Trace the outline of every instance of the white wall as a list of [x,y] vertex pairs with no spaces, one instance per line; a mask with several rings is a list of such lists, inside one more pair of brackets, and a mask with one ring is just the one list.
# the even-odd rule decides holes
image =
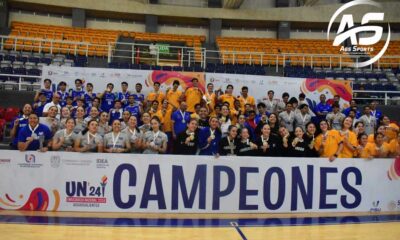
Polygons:
[[221,35],[224,37],[250,37],[269,38],[276,38],[276,31],[263,31],[257,30],[259,31],[249,30],[236,30],[222,29]]
[[37,15],[25,13],[15,12],[11,11],[9,15],[9,23],[10,25],[12,21],[17,21],[34,23],[39,24],[46,24],[62,26],[72,26],[72,18],[51,17],[49,16]]
[[276,0],[244,0],[241,6],[240,5],[240,9],[254,9],[267,8],[271,8],[275,7],[276,3]]
[[208,28],[190,27],[176,26],[164,25],[160,25],[158,28],[159,33],[177,34],[188,35],[202,35],[208,37]]
[[145,24],[143,23],[127,23],[102,21],[91,20],[87,20],[87,25],[86,23],[87,28],[99,29],[118,30],[126,31],[139,32],[145,32]]
[[172,5],[184,6],[199,7],[207,7],[208,5],[207,0],[159,0],[158,2],[159,4]]

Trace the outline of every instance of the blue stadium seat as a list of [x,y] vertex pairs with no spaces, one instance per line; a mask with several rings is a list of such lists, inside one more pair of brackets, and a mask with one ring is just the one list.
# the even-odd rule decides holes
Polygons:
[[172,71],[172,67],[170,66],[164,66],[161,68],[165,71]]
[[172,70],[175,71],[183,71],[183,68],[180,66],[173,66]]

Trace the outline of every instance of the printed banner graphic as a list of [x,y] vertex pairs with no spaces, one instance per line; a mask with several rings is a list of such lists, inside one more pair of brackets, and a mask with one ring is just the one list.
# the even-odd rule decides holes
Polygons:
[[93,82],[94,88],[94,92],[101,92],[105,90],[107,83],[113,83],[115,87],[115,91],[120,91],[120,83],[124,81],[128,82],[130,91],[135,93],[135,84],[140,82],[143,86],[143,94],[149,93],[152,89],[154,82],[160,82],[162,92],[171,87],[174,80],[180,81],[180,85],[181,91],[192,86],[191,80],[194,78],[199,78],[199,87],[204,91],[207,84],[212,82],[215,86],[215,90],[220,88],[224,91],[229,83],[234,86],[234,96],[239,96],[242,87],[246,85],[249,89],[249,94],[255,97],[257,103],[263,101],[267,96],[267,91],[272,89],[275,93],[275,99],[280,100],[283,93],[288,92],[290,96],[298,98],[299,93],[304,93],[309,106],[314,107],[320,102],[319,97],[322,93],[326,95],[329,104],[335,95],[341,96],[340,105],[344,108],[349,107],[349,102],[352,98],[352,90],[351,81],[316,79],[294,78],[267,76],[209,73],[181,72],[150,70],[141,70],[119,69],[95,68],[61,67],[54,66],[44,66],[42,73],[42,87],[44,79],[48,78],[52,80],[55,89],[59,82],[63,81],[67,83],[68,88],[73,88],[75,79],[79,78],[84,80],[84,84]]
[[93,92],[98,93],[103,92],[106,88],[107,83],[114,83],[114,91],[121,91],[121,82],[127,82],[129,85],[128,91],[135,92],[135,83],[141,83],[143,87],[142,93],[146,94],[153,90],[153,86],[154,82],[161,82],[160,90],[164,91],[168,88],[172,88],[172,83],[177,79],[180,83],[180,88],[185,89],[192,86],[191,80],[195,78],[199,79],[199,86],[204,92],[205,82],[205,78],[204,73],[190,72],[181,72],[150,70],[113,69],[104,68],[68,67],[48,66],[44,66],[42,72],[42,87],[43,85],[43,80],[48,78],[52,80],[54,90],[59,82],[63,81],[67,83],[67,89],[71,89],[75,87],[74,82],[77,79],[82,79],[84,84],[92,83],[94,87]]
[[339,159],[332,163],[322,158],[286,158],[222,157],[218,158],[202,156],[152,155],[49,152],[45,153],[33,152],[22,152],[5,150],[0,153],[0,209],[47,211],[135,212],[196,213],[276,213],[299,212],[337,212],[400,211],[400,159]]

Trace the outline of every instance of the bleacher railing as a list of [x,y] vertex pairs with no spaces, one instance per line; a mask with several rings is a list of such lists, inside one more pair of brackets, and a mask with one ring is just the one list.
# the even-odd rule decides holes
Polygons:
[[[169,53],[164,53],[156,49],[157,53],[156,56],[150,54],[149,48],[150,44],[112,42],[105,44],[94,44],[86,42],[76,42],[64,40],[46,39],[11,36],[0,35],[0,49],[4,49],[20,51],[32,51],[42,53],[55,53],[79,55],[85,56],[106,57],[108,62],[119,61],[116,59],[128,59],[131,64],[145,63],[161,65],[182,66],[192,66],[197,63],[204,69],[208,62],[228,64],[243,64],[269,66],[275,66],[277,73],[281,67],[289,66],[336,68],[343,68],[352,67],[354,63],[360,62],[368,56],[366,55],[328,54],[280,53],[250,52],[230,51],[208,50],[204,48],[168,45]],[[400,68],[400,56],[383,56],[377,62],[370,66],[370,68]]]

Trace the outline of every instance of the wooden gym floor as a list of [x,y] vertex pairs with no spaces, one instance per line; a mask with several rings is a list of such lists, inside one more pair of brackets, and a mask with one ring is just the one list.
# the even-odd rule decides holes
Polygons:
[[34,240],[38,239],[43,240],[51,239],[70,240],[78,239],[83,240],[99,239],[104,240],[147,239],[169,239],[173,240],[184,239],[220,239],[227,240],[234,239],[241,240],[245,239],[252,240],[375,240],[400,240],[400,212],[364,213],[317,214],[143,214],[121,213],[88,213],[0,211],[0,239],[11,240]]

